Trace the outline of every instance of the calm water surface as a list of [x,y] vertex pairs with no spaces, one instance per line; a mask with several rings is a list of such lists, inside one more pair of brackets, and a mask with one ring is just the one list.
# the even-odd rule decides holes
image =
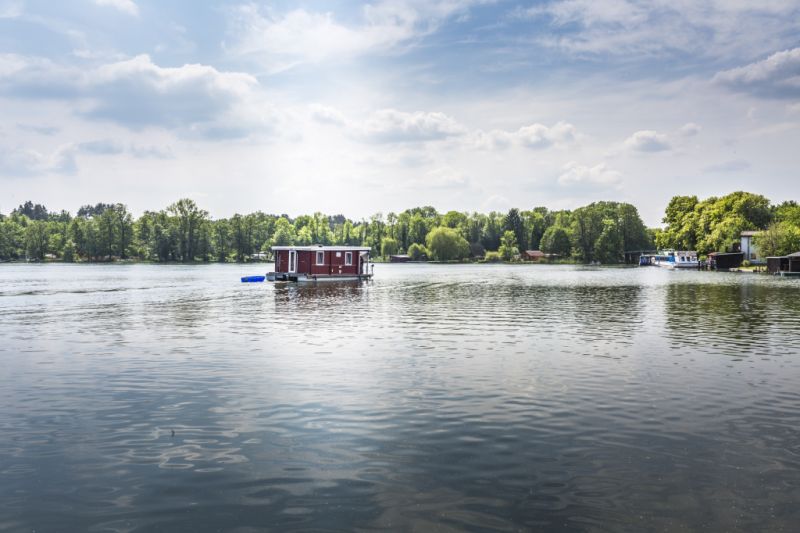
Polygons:
[[262,273],[267,267],[234,265],[176,266],[0,265],[0,531],[288,531],[292,530],[519,531],[797,531],[800,523],[800,281],[741,274],[540,266],[377,265],[373,283],[309,287],[238,283],[241,275]]

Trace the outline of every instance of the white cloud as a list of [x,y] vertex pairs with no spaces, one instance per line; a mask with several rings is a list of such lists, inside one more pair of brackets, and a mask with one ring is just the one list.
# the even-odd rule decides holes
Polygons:
[[331,12],[314,12],[299,8],[279,15],[252,4],[241,6],[235,11],[232,19],[231,42],[225,44],[228,49],[236,54],[254,56],[271,72],[279,72],[301,64],[316,64],[331,60],[341,61],[365,54],[383,53],[399,45],[403,45],[434,31],[444,19],[463,12],[474,2],[466,0],[452,0],[445,2],[435,3],[420,1],[385,1],[363,6],[359,24],[347,25],[338,21]]
[[518,130],[515,135],[516,140],[523,146],[535,149],[546,148],[556,144],[565,144],[574,141],[576,136],[574,126],[565,122],[559,122],[549,128],[546,126],[538,123],[523,127]]
[[717,73],[714,77],[714,81],[733,90],[747,92],[761,96],[781,98],[800,98],[800,48],[777,52],[762,60],[740,67]]
[[698,135],[702,130],[701,126],[692,122],[690,122],[685,124],[678,130],[678,134],[683,137],[692,137]]
[[8,0],[4,1],[0,1],[0,19],[11,19],[20,17],[24,12],[24,3],[20,0]]
[[591,167],[579,164],[575,162],[569,162],[563,167],[562,172],[558,178],[558,182],[563,185],[584,185],[615,186],[620,184],[622,176],[620,172],[608,168],[604,162]]
[[486,132],[479,130],[474,133],[472,142],[475,147],[482,150],[488,150],[492,151],[505,149],[511,146],[515,140],[514,134],[503,130],[496,129]]
[[339,110],[332,107],[320,105],[321,104],[312,104],[310,107],[311,118],[317,122],[324,124],[328,124],[338,126],[343,126],[347,123],[347,119]]
[[670,150],[671,146],[666,135],[652,130],[642,130],[636,132],[627,139],[623,144],[629,149],[641,152],[656,152]]
[[515,131],[509,131],[498,129],[494,129],[490,131],[476,130],[471,135],[471,145],[482,150],[503,150],[515,145],[530,149],[539,150],[554,147],[563,147],[576,141],[579,136],[575,127],[569,123],[560,121],[549,127],[541,123],[536,123],[521,127]]
[[174,155],[169,147],[143,146],[132,144],[128,146],[119,141],[110,139],[100,139],[75,143],[66,143],[59,146],[49,154],[26,148],[17,147],[11,148],[0,146],[0,177],[20,177],[39,176],[57,174],[65,175],[78,173],[79,168],[77,159],[81,156],[108,156],[129,155],[137,159],[172,159]]
[[794,42],[796,20],[800,12],[797,2],[786,0],[757,2],[718,0],[656,0],[649,2],[634,0],[552,0],[541,5],[526,9],[515,9],[512,14],[518,18],[547,20],[557,31],[536,39],[542,44],[576,54],[642,55],[646,57],[677,52],[710,57],[735,57],[761,53]]
[[384,109],[374,113],[365,121],[361,135],[367,141],[384,143],[409,142],[439,140],[464,134],[467,130],[452,118],[440,112],[417,112],[411,113],[390,109]]
[[440,167],[432,169],[425,173],[424,177],[415,183],[416,186],[428,188],[462,188],[467,185],[468,181],[465,175],[459,171],[451,167]]
[[35,150],[24,148],[12,148],[0,147],[0,176],[9,177],[24,177],[37,176],[54,173],[63,174],[74,174],[77,170],[75,158],[76,146],[70,143],[60,146],[52,153],[48,155]]
[[129,15],[138,16],[139,12],[138,5],[131,0],[94,0],[95,4],[99,6],[105,6],[114,8]]
[[[87,118],[111,121],[131,129],[158,127],[181,130],[188,134],[209,137],[242,137],[251,132],[255,122],[264,118],[266,107],[252,104],[258,81],[249,74],[219,71],[207,65],[189,64],[178,67],[161,67],[153,63],[149,56],[145,55],[106,64],[92,70],[83,70],[62,66],[42,58],[5,54],[0,57],[0,92],[20,98],[70,99],[75,101],[76,112]],[[248,110],[233,116],[245,104],[251,106]]]

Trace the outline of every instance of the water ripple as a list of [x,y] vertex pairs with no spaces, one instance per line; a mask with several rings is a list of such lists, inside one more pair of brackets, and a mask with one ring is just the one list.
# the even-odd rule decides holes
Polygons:
[[234,265],[185,266],[1,266],[0,273],[0,511],[0,529],[11,531],[256,531],[321,530],[520,531],[792,530],[800,520],[800,392],[800,282],[756,276],[659,270],[487,265],[378,265],[374,283],[311,287],[237,283],[254,268]]

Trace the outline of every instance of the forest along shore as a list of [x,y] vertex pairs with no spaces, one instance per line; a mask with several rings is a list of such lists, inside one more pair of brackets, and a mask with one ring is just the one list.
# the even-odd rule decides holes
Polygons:
[[434,207],[416,207],[399,213],[375,214],[368,219],[352,220],[340,214],[331,216],[319,213],[294,217],[259,212],[215,220],[191,199],[182,199],[159,211],[146,211],[136,219],[124,203],[81,206],[74,216],[68,211],[50,212],[44,205],[26,202],[7,215],[0,214],[0,262],[20,261],[107,262],[115,261],[168,263],[269,261],[271,246],[315,244],[369,246],[375,258],[403,254],[414,260],[455,261],[514,261],[528,250],[540,250],[557,262],[623,264],[626,250],[669,249],[696,250],[702,256],[711,252],[730,250],[744,230],[758,231],[756,242],[762,256],[789,254],[800,250],[800,207],[794,200],[775,204],[763,196],[741,191],[700,201],[696,196],[674,196],[664,211],[664,228],[646,228],[635,205],[610,201],[595,202],[573,210],[550,210],[546,207],[485,213],[449,211],[441,214]]

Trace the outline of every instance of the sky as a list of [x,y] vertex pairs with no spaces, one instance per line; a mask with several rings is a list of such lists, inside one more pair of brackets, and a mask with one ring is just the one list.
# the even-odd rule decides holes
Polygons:
[[510,207],[570,209],[601,199],[635,204],[647,225],[657,226],[672,195],[718,196],[741,189],[762,194],[777,202],[800,197],[800,0],[561,0],[526,2],[496,0],[267,2],[172,0],[0,0],[0,214],[28,200],[73,212],[84,203],[123,202],[135,213],[161,209],[180,198],[192,198],[216,218],[257,211],[280,214],[340,213],[355,219],[428,204],[442,211],[507,211]]

